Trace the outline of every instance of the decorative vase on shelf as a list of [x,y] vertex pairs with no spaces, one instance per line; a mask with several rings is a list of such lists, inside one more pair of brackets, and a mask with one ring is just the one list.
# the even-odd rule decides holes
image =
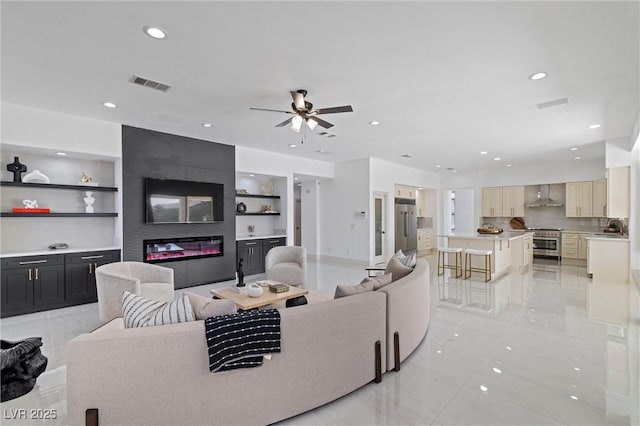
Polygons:
[[50,183],[50,179],[44,174],[38,170],[34,170],[34,171],[29,173],[24,176],[23,181],[25,183],[33,182],[36,183]]
[[22,182],[22,173],[25,173],[27,170],[27,166],[19,162],[19,157],[14,157],[14,162],[7,164],[7,171],[13,173],[13,182],[19,183]]
[[92,197],[93,192],[91,191],[85,191],[85,195],[86,195],[83,199],[86,205],[85,210],[86,213],[94,213],[94,210],[93,205],[96,199]]

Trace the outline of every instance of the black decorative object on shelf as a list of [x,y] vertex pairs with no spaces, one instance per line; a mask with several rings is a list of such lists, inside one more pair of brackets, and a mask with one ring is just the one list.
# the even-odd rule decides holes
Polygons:
[[13,182],[22,182],[22,173],[27,172],[27,166],[19,162],[19,157],[14,157],[14,162],[7,164],[7,170],[13,173]]
[[245,286],[244,279],[243,265],[243,261],[242,257],[239,261],[237,270],[238,280],[237,287],[243,287]]
[[237,204],[236,209],[238,213],[246,213],[247,207],[245,203],[241,202]]

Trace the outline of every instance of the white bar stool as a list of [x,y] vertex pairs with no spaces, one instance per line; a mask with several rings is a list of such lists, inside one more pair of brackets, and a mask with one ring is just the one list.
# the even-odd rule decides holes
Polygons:
[[[492,250],[472,249],[465,249],[465,279],[471,278],[471,272],[480,272],[484,273],[485,277],[485,282],[491,281],[491,260]],[[471,265],[471,256],[484,256],[484,268],[473,268]]]
[[[462,256],[463,248],[438,247],[438,275],[443,275],[446,269],[454,269],[456,273],[455,277],[458,278],[462,276],[463,267],[462,262]],[[446,263],[446,254],[455,254],[455,264],[450,264]]]

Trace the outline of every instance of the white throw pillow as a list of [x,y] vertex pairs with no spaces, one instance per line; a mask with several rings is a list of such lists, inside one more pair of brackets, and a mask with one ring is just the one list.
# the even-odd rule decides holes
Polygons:
[[202,296],[189,292],[185,292],[189,299],[194,311],[197,320],[201,320],[215,316],[237,314],[237,310],[235,302],[230,299],[222,299],[218,300]]
[[124,291],[123,294],[123,319],[126,328],[143,327],[187,322],[195,320],[195,315],[187,294],[171,302],[166,303],[155,301]]

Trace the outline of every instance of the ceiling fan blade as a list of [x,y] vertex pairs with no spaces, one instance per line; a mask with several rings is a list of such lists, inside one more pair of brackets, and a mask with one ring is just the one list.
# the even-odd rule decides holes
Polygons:
[[353,112],[353,108],[349,105],[345,105],[347,106],[332,107],[328,108],[323,108],[315,110],[312,112],[316,115],[323,114],[342,113],[347,112]]
[[288,125],[291,124],[292,121],[294,117],[292,117],[276,125],[275,127],[283,127]]
[[301,111],[305,110],[305,107],[304,94],[297,92],[291,91],[291,97],[292,95],[294,105],[297,110]]
[[280,110],[271,109],[259,108],[255,108],[251,107],[248,109],[252,110],[263,111],[276,112],[283,113],[292,114],[294,113],[290,111]]
[[319,124],[318,125],[326,129],[333,127],[334,125],[326,121],[321,119],[316,116],[310,116],[307,118],[315,121]]

